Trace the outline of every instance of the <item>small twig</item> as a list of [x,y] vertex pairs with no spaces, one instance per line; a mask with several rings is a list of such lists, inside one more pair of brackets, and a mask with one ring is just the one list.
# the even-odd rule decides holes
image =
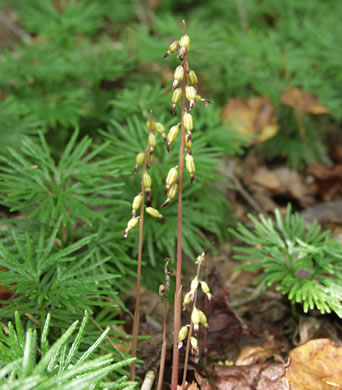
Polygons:
[[247,12],[242,3],[241,0],[234,0],[238,11],[242,28],[244,32],[248,35],[249,33],[249,27],[247,15]]
[[151,390],[155,379],[155,374],[153,370],[149,370],[146,374],[142,385],[141,390]]
[[31,36],[19,27],[8,18],[6,18],[1,12],[0,15],[0,23],[2,23],[4,25],[17,36],[22,40],[27,43],[29,44],[32,43],[32,39]]

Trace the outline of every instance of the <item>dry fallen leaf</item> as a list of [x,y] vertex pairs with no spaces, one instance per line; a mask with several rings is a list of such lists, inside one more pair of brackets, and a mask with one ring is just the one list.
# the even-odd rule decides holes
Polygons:
[[228,103],[223,110],[222,115],[223,122],[230,121],[234,129],[243,136],[247,136],[254,144],[262,143],[271,138],[277,133],[279,127],[273,103],[271,101],[268,97],[251,97],[248,99],[230,99]]
[[292,350],[290,354],[290,363],[286,370],[285,376],[289,381],[291,385],[291,390],[342,390],[342,347],[336,344],[329,339],[317,339],[310,341],[303,345]]
[[318,115],[321,114],[330,114],[331,110],[323,105],[318,99],[316,95],[312,93],[306,92],[300,89],[295,87],[291,87],[282,94],[281,98],[281,102],[284,104],[296,109],[297,110],[302,113],[310,113]]

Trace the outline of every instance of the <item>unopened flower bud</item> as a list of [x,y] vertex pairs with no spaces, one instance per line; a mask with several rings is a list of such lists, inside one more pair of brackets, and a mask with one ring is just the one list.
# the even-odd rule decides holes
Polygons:
[[202,324],[205,328],[209,328],[208,327],[207,319],[204,313],[200,310],[198,310],[199,314],[200,322],[199,320],[200,324]]
[[190,288],[192,289],[190,290],[196,290],[198,287],[199,282],[197,276],[192,280],[191,284]]
[[190,131],[192,131],[193,127],[193,119],[191,114],[186,112],[185,111],[183,119],[184,125],[185,130]]
[[163,135],[165,132],[165,127],[161,124],[163,123],[157,122],[155,122],[154,125],[154,129],[158,134]]
[[198,356],[199,354],[198,341],[195,337],[191,337],[190,339],[191,349],[191,354],[194,355]]
[[198,79],[196,73],[192,70],[190,70],[188,74],[188,81],[189,85],[196,85],[198,83]]
[[179,126],[177,124],[176,126],[172,126],[170,130],[169,129],[168,138],[167,150],[170,151],[171,144],[175,141],[178,135],[179,130]]
[[174,80],[172,86],[172,90],[175,90],[179,82],[183,80],[184,74],[184,69],[182,65],[180,65],[175,69],[174,76]]
[[185,147],[187,148],[188,152],[188,154],[191,154],[192,140],[192,136],[189,141],[188,136],[188,134],[186,134],[185,137]]
[[194,334],[197,335],[198,333],[200,321],[200,311],[195,307],[194,306],[191,316],[191,322],[193,323],[194,327]]
[[191,292],[187,292],[184,297],[183,302],[183,311],[185,308],[185,306],[192,302],[193,298],[194,298],[194,294],[193,291],[189,291]]
[[193,86],[187,85],[186,88],[186,97],[189,101],[189,110],[191,111],[193,109],[194,103],[195,98],[197,93],[195,88]]
[[172,186],[177,180],[178,176],[178,172],[177,168],[171,168],[168,173],[166,179],[165,196],[168,192],[171,185]]
[[133,217],[135,218],[131,218],[128,222],[127,227],[125,230],[124,234],[124,238],[126,238],[130,230],[131,230],[136,226],[138,222],[140,217]]
[[187,154],[186,159],[186,168],[190,174],[191,178],[191,185],[194,179],[195,167],[193,156],[191,154]]
[[155,123],[152,119],[152,125],[151,127],[151,122],[149,119],[146,123],[147,129],[150,130],[154,130],[155,124]]
[[148,136],[148,145],[153,148],[156,146],[157,140],[156,142],[156,137],[154,133],[150,132]]
[[146,212],[150,215],[155,218],[159,218],[163,220],[164,222],[165,220],[165,218],[161,215],[157,209],[151,207],[147,207],[146,210]]
[[187,326],[184,326],[180,329],[178,337],[178,347],[180,350],[181,346],[182,348],[183,342],[187,336],[188,333],[189,325],[185,325]]
[[205,104],[207,107],[210,103],[210,101],[201,97],[200,95],[196,94],[195,99],[193,99],[197,102],[201,102]]
[[166,200],[161,206],[161,208],[162,208],[166,207],[169,203],[175,196],[177,193],[178,188],[178,184],[176,183],[174,183],[169,189],[167,195],[168,196]]
[[[151,151],[151,149],[149,155],[148,153],[147,162],[147,166],[149,169],[153,160],[153,153],[152,154]],[[153,152],[153,150],[152,151]]]
[[200,264],[204,262],[205,260],[205,252],[202,252],[202,254],[198,256],[195,263],[198,264]]
[[176,41],[172,42],[169,46],[168,51],[164,54],[164,58],[165,58],[170,55],[176,52],[179,48],[179,41]]
[[160,297],[164,297],[166,294],[167,293],[166,288],[164,284],[161,284],[159,287],[159,295]]
[[136,159],[136,167],[135,165],[134,173],[136,174],[138,167],[143,163],[145,158],[145,153],[143,152],[141,152],[137,154]]
[[200,284],[201,284],[201,288],[204,294],[206,294],[209,301],[210,301],[212,297],[212,293],[211,295],[209,287],[205,281],[201,281]]
[[172,112],[174,115],[176,106],[178,104],[181,98],[182,94],[182,89],[180,88],[176,88],[173,93],[172,98],[172,100],[171,98],[173,104],[172,108]]
[[179,46],[182,48],[185,47],[183,48],[189,49],[190,45],[190,37],[186,34],[182,36],[179,42]]
[[135,197],[132,203],[132,217],[134,217],[136,216],[136,212],[140,206],[141,204],[142,199],[142,195],[141,193],[136,196]]
[[151,190],[152,180],[150,176],[146,171],[143,176],[143,182],[145,191],[150,202],[152,200],[151,197]]

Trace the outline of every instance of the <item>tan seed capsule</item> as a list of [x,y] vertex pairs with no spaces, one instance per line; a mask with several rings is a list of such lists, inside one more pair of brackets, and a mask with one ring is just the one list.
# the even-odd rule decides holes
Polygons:
[[190,70],[188,74],[188,81],[190,85],[196,85],[198,83],[198,79],[196,73],[192,70]]
[[189,49],[190,45],[190,37],[186,34],[182,36],[179,42],[179,46],[182,48],[184,48]]
[[193,119],[191,114],[186,112],[185,112],[183,117],[184,125],[185,130],[190,131],[193,129]]
[[155,147],[157,142],[156,137],[154,133],[150,132],[148,136],[148,144],[149,146],[154,148]]

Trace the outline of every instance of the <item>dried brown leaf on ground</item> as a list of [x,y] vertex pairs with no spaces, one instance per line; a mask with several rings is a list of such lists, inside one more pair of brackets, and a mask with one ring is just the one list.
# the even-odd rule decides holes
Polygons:
[[335,198],[337,194],[342,194],[342,163],[338,164],[330,168],[320,163],[312,163],[308,169],[307,173],[313,176],[318,187],[318,191],[320,195],[324,201],[328,201]]
[[291,87],[285,91],[281,97],[281,103],[282,103],[291,107],[302,113],[310,113],[318,115],[321,114],[330,114],[331,110],[323,105],[318,99],[316,95],[312,93],[307,92],[295,87]]
[[342,347],[336,344],[329,339],[317,339],[310,341],[303,345],[292,350],[290,354],[290,363],[286,370],[285,376],[289,381],[291,385],[291,390],[333,390],[342,389]]
[[271,138],[277,133],[279,127],[274,106],[270,99],[267,97],[251,97],[248,99],[230,99],[228,103],[224,108],[222,112],[222,119],[224,123],[230,121],[233,127],[240,135],[245,136],[254,144],[262,143]]

